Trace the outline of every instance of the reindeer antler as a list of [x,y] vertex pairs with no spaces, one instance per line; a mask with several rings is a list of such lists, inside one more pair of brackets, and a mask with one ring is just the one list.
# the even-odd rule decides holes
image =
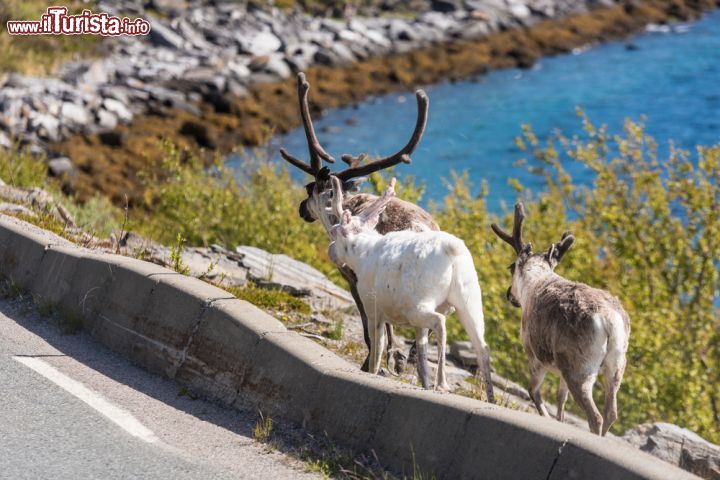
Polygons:
[[522,231],[523,221],[525,217],[524,208],[522,202],[515,203],[513,231],[511,236],[504,231],[496,224],[492,223],[491,227],[495,234],[508,244],[512,246],[517,254],[521,252],[524,246],[522,238]]
[[345,181],[357,177],[366,176],[377,171],[394,166],[399,163],[411,163],[410,155],[412,154],[421,139],[426,127],[429,107],[429,100],[426,93],[422,90],[417,90],[416,95],[418,112],[415,128],[409,142],[399,151],[392,155],[361,166],[356,161],[354,165],[350,160],[364,158],[364,153],[355,158],[347,154],[343,156],[346,162],[350,167],[336,174],[341,180]]
[[315,133],[309,109],[308,98],[308,94],[310,86],[306,80],[304,73],[300,72],[297,77],[297,85],[300,111],[308,145],[310,160],[310,165],[291,155],[283,148],[280,149],[281,156],[291,164],[309,174],[315,176],[320,171],[322,164],[321,159],[334,164],[334,158],[326,152],[320,144]]
[[342,183],[336,176],[332,175],[331,177],[333,196],[331,202],[331,212],[338,220],[342,218],[343,210],[343,205],[344,197],[342,189]]
[[[365,176],[377,171],[394,166],[399,163],[411,163],[411,156],[421,139],[427,123],[429,100],[424,90],[417,90],[416,95],[418,112],[415,128],[409,141],[401,150],[392,155],[364,165],[360,163],[368,156],[364,154],[356,155],[344,154],[341,158],[349,167],[335,174],[338,178],[344,182],[353,178]],[[315,133],[310,115],[308,103],[308,93],[310,86],[302,72],[298,76],[298,93],[301,116],[307,140],[310,157],[310,165],[287,152],[284,148],[280,149],[281,156],[289,163],[318,179],[322,172],[326,173],[322,176],[324,180],[329,171],[322,167],[322,159],[333,164],[335,159],[326,152],[320,144]]]
[[[393,177],[387,187],[383,194],[364,210],[360,214],[363,223],[367,223],[370,219],[378,217],[395,195],[396,178]],[[377,220],[375,220],[376,224]]]

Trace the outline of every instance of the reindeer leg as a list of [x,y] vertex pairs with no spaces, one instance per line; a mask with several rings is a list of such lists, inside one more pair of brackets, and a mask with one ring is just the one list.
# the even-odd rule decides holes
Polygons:
[[388,339],[387,344],[387,352],[386,356],[387,366],[390,373],[401,374],[404,369],[406,361],[406,357],[401,350],[396,344],[394,336],[394,331],[393,327],[390,323],[386,323],[386,331]]
[[[367,316],[358,291],[357,290],[357,278],[352,270],[345,266],[338,266],[339,271],[343,277],[348,283],[351,294],[355,302],[361,317],[364,339],[369,352],[370,352],[371,341],[368,329],[368,321]],[[365,372],[369,371],[370,353],[368,355],[360,369]]]
[[427,355],[428,339],[428,329],[422,328],[416,328],[417,359],[417,365],[416,363],[418,378],[421,384],[424,389],[429,389],[429,375]]
[[[402,347],[396,345],[394,337],[394,331],[392,325],[388,323],[387,325],[388,341],[388,368],[396,374],[399,375],[404,372],[408,361],[408,357],[403,351]],[[390,353],[392,347],[392,356]]]
[[620,358],[613,358],[609,354],[605,360],[606,364],[603,367],[603,376],[605,395],[605,403],[603,419],[602,436],[605,436],[608,431],[617,418],[617,394],[622,380],[625,367],[625,361],[624,354],[620,353]]
[[374,318],[369,324],[371,336],[373,335],[370,352],[370,358],[369,373],[373,374],[377,374],[380,369],[382,359],[382,355],[385,344],[385,324],[378,318]]
[[563,371],[563,375],[567,377],[566,379],[569,389],[572,394],[574,399],[584,410],[588,419],[589,428],[591,432],[600,435],[603,427],[603,418],[597,408],[592,396],[592,389],[596,379],[596,374],[573,374],[567,371],[567,375]]
[[531,370],[531,375],[529,391],[529,395],[535,404],[539,414],[542,416],[549,416],[548,412],[544,404],[541,394],[541,386],[548,368],[536,360],[531,362],[530,368]]
[[446,349],[447,335],[445,323],[446,320],[444,315],[436,313],[437,317],[435,330],[438,347],[438,367],[435,385],[435,390],[443,392],[449,392],[450,388],[447,382],[445,370],[446,356]]
[[560,378],[560,382],[558,387],[556,401],[557,399],[557,410],[556,419],[561,422],[565,421],[564,420],[564,412],[565,404],[567,400],[569,391],[567,384],[561,374]]

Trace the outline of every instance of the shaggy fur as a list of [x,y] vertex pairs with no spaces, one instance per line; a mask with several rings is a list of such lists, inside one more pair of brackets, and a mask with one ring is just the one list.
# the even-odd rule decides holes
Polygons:
[[[430,214],[418,206],[392,196],[379,218],[375,231],[383,235],[389,232],[407,230],[418,231],[438,231],[439,227]],[[302,217],[309,221],[320,220],[327,233],[339,221],[338,217],[326,211],[332,192],[332,187],[329,180],[322,182],[313,182],[309,192],[309,197],[303,201],[300,211]],[[357,290],[356,282],[357,278],[356,274],[351,268],[335,262],[339,270],[350,286],[350,290],[358,308],[361,317],[366,345],[370,348],[371,341],[368,329],[368,323],[366,311]],[[347,182],[342,185],[343,209],[348,210],[355,216],[365,213],[379,198],[374,195],[362,193],[347,197],[345,190]],[[392,325],[388,324],[387,328],[388,346],[388,361],[395,361],[395,370],[399,373],[403,371],[405,358],[403,353],[395,350]],[[426,353],[422,351],[418,351],[416,362],[421,375],[421,382],[426,388],[429,381]],[[364,372],[369,370],[370,353],[361,367]],[[317,188],[325,188],[318,192]]]
[[[550,370],[561,373],[561,380],[557,395],[558,410],[557,419],[563,421],[564,407],[569,392],[586,413],[590,430],[595,433],[605,435],[617,417],[617,395],[625,369],[630,330],[630,320],[618,299],[605,291],[565,279],[553,271],[574,241],[574,237],[567,231],[558,243],[550,246],[547,252],[534,254],[531,245],[522,242],[522,223],[524,216],[523,206],[519,203],[516,207],[513,235],[509,235],[494,225],[494,232],[516,250],[517,257],[512,267],[512,283],[507,295],[512,304],[522,309],[521,338],[529,360],[531,375],[529,393],[540,415],[548,416],[540,391],[545,374]],[[605,410],[601,417],[592,397],[593,386],[599,373],[603,374],[605,397]]]
[[[379,220],[376,230],[383,235],[390,232],[407,230],[416,231],[440,231],[439,227],[430,214],[416,205],[398,198],[394,197],[387,205]],[[343,203],[343,207],[351,211],[352,215],[356,216],[362,214],[367,208],[370,205],[378,199],[378,196],[367,194],[357,194],[346,199]]]
[[[490,371],[489,350],[484,340],[484,318],[482,310],[482,297],[472,256],[462,240],[447,233],[434,231],[416,232],[406,230],[382,235],[375,229],[383,207],[390,202],[393,193],[392,184],[389,190],[366,209],[364,215],[353,216],[349,210],[342,211],[340,224],[332,226],[329,254],[338,264],[345,264],[357,274],[357,287],[368,318],[368,329],[371,338],[370,373],[377,373],[379,369],[386,324],[415,327],[418,345],[427,345],[428,329],[435,331],[438,344],[438,369],[435,384],[437,390],[448,390],[445,374],[446,315],[452,307],[457,311],[459,319],[470,337],[477,354],[489,401],[494,401]],[[333,194],[341,196],[339,180]],[[336,211],[344,207],[335,205]]]

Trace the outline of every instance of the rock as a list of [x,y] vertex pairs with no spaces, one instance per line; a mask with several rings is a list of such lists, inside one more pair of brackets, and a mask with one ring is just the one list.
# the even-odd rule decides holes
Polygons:
[[7,149],[11,148],[12,144],[12,143],[9,137],[5,132],[1,131],[0,132],[0,147],[6,148]]
[[[183,0],[151,0],[146,8],[151,8],[171,17],[175,17],[179,15],[187,8],[187,3]],[[154,29],[154,23],[153,26]]]
[[483,21],[477,21],[465,25],[459,30],[457,36],[460,38],[467,40],[472,40],[480,38],[490,33],[490,29],[487,23]]
[[54,177],[59,177],[65,175],[71,176],[75,174],[75,168],[73,164],[69,158],[65,157],[59,157],[48,161],[48,174]]
[[412,26],[407,22],[403,20],[399,19],[392,19],[389,25],[388,32],[390,36],[393,40],[410,41],[414,41],[418,39],[417,33],[414,31]]
[[261,285],[283,289],[297,295],[311,296],[309,299],[314,308],[321,309],[327,308],[331,310],[342,309],[354,305],[351,295],[331,282],[326,276],[312,267],[282,254],[271,254],[255,247],[241,246],[235,250],[243,256],[239,262],[247,271],[248,279]]
[[340,66],[349,64],[355,61],[355,58],[353,54],[346,46],[341,43],[335,43],[330,48],[319,50],[315,53],[314,60],[321,65],[334,66]]
[[98,126],[103,130],[111,130],[115,128],[118,124],[117,117],[112,113],[103,109],[99,109],[96,114],[96,118]]
[[673,424],[662,423],[639,425],[623,434],[622,439],[642,450],[703,478],[716,480],[720,479],[720,446],[711,443],[691,431]]
[[227,63],[227,70],[231,72],[234,77],[239,80],[242,80],[246,78],[251,74],[250,70],[246,64],[235,61]]
[[150,17],[150,21],[152,26],[149,35],[151,41],[156,45],[170,48],[178,50],[182,48],[185,42],[183,38],[166,26],[158,19]]
[[227,86],[227,90],[229,94],[236,98],[241,98],[246,97],[249,93],[248,89],[243,85],[236,80],[230,79]]
[[224,91],[226,83],[225,78],[219,75],[217,71],[211,68],[205,67],[199,67],[185,71],[183,76],[184,80],[194,83],[205,85],[217,91]]
[[59,133],[60,121],[54,116],[47,114],[40,114],[34,116],[32,119],[32,123],[39,137],[50,142],[55,142],[59,140]]
[[70,102],[64,102],[62,105],[60,114],[63,122],[70,122],[78,126],[85,126],[89,121],[89,116],[84,107]]
[[510,14],[516,19],[520,21],[524,20],[531,15],[531,11],[526,4],[520,1],[513,1],[509,6],[510,10]]
[[8,214],[13,215],[23,215],[29,217],[35,217],[36,215],[32,210],[22,205],[15,204],[9,203],[0,203],[0,213]]
[[268,61],[263,69],[264,73],[275,75],[281,79],[289,78],[292,74],[291,69],[285,61],[283,56],[278,54],[270,55]]
[[478,361],[473,348],[471,342],[467,341],[457,341],[452,344],[450,348],[450,354],[456,359],[465,367],[478,367]]
[[325,317],[322,313],[316,312],[310,317],[310,321],[327,325],[333,325],[331,324],[335,323]]
[[271,32],[263,31],[252,35],[241,37],[239,40],[241,50],[253,56],[260,56],[269,54],[277,51],[281,48],[282,44],[281,40]]
[[315,54],[318,50],[317,46],[310,43],[299,43],[288,45],[285,50],[287,60],[291,66],[295,71],[302,71],[307,69],[313,62]]
[[252,58],[249,63],[248,67],[251,72],[256,72],[262,70],[269,61],[269,55],[263,55],[257,56]]
[[123,122],[128,123],[133,119],[133,115],[127,107],[120,101],[116,99],[112,98],[105,98],[103,101],[103,106],[107,111],[111,112],[116,115],[119,120]]
[[71,64],[63,69],[61,69],[61,77],[66,81],[73,84],[86,85],[92,87],[105,84],[109,81],[109,76],[108,65],[100,60],[80,63],[78,64]]

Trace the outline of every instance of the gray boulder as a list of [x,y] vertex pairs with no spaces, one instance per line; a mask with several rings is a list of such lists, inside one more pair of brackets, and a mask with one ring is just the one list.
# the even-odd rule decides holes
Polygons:
[[720,446],[710,443],[690,430],[668,423],[643,424],[627,431],[621,438],[634,446],[657,457],[705,479],[720,480]]
[[120,121],[125,122],[129,122],[132,120],[133,116],[129,109],[120,101],[114,98],[105,98],[103,101],[103,106],[107,111],[112,113],[117,116]]
[[104,109],[99,109],[96,114],[96,118],[98,127],[103,130],[111,130],[115,128],[118,124],[117,117],[112,113]]
[[58,177],[65,175],[71,176],[75,174],[75,168],[72,162],[69,158],[65,157],[59,157],[48,161],[48,171],[51,176]]
[[251,33],[247,33],[240,37],[240,46],[243,51],[253,56],[258,56],[267,55],[277,51],[282,47],[282,42],[277,36],[270,32],[264,31],[265,32]]
[[149,37],[153,44],[174,49],[181,49],[185,42],[183,38],[168,27],[164,25],[158,20],[154,18],[150,19],[152,25]]
[[333,283],[323,274],[311,266],[291,258],[283,254],[271,254],[256,247],[240,246],[235,250],[243,256],[238,262],[247,272],[247,278],[258,284],[270,287],[281,288],[299,296],[308,296],[311,303],[317,308],[339,309],[354,305],[351,295]]
[[11,149],[12,143],[8,135],[2,131],[0,131],[0,147]]
[[64,123],[68,122],[78,126],[85,126],[89,121],[89,117],[88,113],[84,107],[75,103],[63,102],[61,109],[61,118]]

